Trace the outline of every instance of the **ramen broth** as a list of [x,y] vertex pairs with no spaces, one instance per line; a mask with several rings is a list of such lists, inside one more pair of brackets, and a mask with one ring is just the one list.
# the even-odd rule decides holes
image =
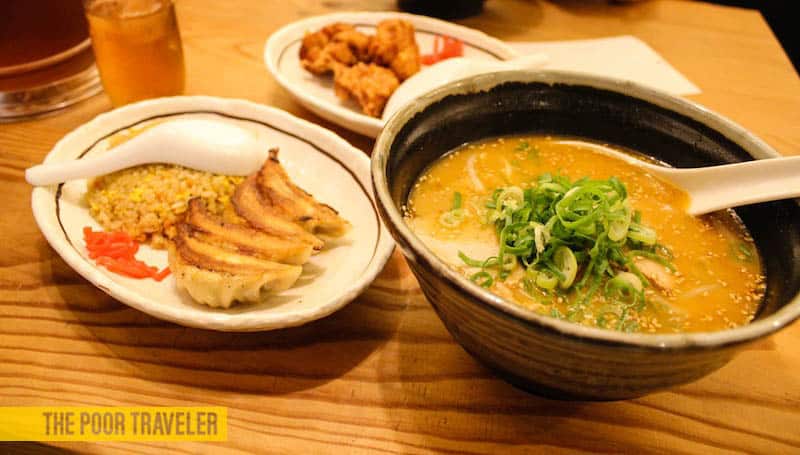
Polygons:
[[[404,212],[408,225],[435,254],[465,275],[499,295],[535,312],[591,326],[647,333],[691,332],[720,330],[748,323],[756,313],[764,293],[764,280],[757,249],[744,227],[731,211],[722,211],[701,217],[687,215],[688,194],[642,170],[596,151],[602,145],[569,138],[542,136],[514,136],[469,143],[449,153],[425,170],[412,188]],[[624,264],[617,264],[615,272],[607,272],[595,286],[584,285],[582,289],[534,285],[538,272],[526,273],[527,268],[534,268],[518,257],[505,275],[497,272],[503,267],[483,267],[475,262],[498,256],[500,241],[496,224],[490,220],[492,200],[501,189],[515,187],[525,190],[536,188],[541,175],[563,176],[573,182],[585,177],[599,181],[615,177],[627,190],[627,203],[637,213],[639,222],[655,231],[657,243],[650,247],[654,261],[636,259],[636,273],[643,278],[636,306],[630,303],[614,306],[618,302],[609,296],[608,280],[616,273],[630,279]],[[587,270],[579,264],[574,283],[579,282]],[[450,218],[456,202],[459,207],[457,222]],[[554,278],[546,270],[542,278]],[[590,257],[576,251],[578,258]]]

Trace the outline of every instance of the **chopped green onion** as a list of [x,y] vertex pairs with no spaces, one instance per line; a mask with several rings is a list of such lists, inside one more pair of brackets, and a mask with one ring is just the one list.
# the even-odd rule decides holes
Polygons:
[[643,226],[638,223],[631,223],[628,232],[628,237],[633,240],[641,243],[645,245],[654,245],[656,242],[656,234],[654,230],[650,228]]
[[462,206],[462,196],[460,192],[456,191],[454,194],[453,201],[453,205],[452,209],[455,210],[460,209]]
[[630,250],[629,253],[630,257],[634,257],[639,256],[647,258],[652,260],[660,264],[668,269],[673,272],[676,272],[674,265],[667,259],[661,256],[656,253],[650,251],[642,250],[636,249],[638,250]]
[[534,229],[534,241],[537,254],[541,253],[545,250],[546,246],[549,241],[550,237],[550,233],[548,228],[540,223],[536,222],[530,222]]
[[632,216],[630,209],[625,207],[622,215],[618,218],[613,219],[609,222],[608,231],[608,237],[610,241],[618,242],[622,240],[627,236]]
[[553,273],[549,271],[544,270],[538,272],[535,282],[537,286],[543,289],[550,290],[554,289],[557,285],[559,281],[557,277]]
[[[656,231],[642,224],[642,213],[629,207],[627,187],[615,177],[604,180],[582,179],[575,181],[561,175],[543,174],[533,181],[530,187],[509,186],[495,189],[486,203],[487,213],[486,220],[496,228],[500,246],[497,255],[482,261],[458,254],[467,266],[481,268],[474,276],[484,285],[492,286],[494,279],[505,280],[520,263],[525,269],[523,284],[529,295],[538,290],[547,295],[559,289],[560,296],[567,298],[568,318],[584,319],[583,306],[600,293],[607,303],[617,310],[594,315],[598,326],[629,330],[636,324],[629,311],[639,311],[646,302],[643,288],[649,283],[633,263],[636,256],[648,257],[673,270],[672,253],[657,241]],[[557,317],[565,318],[556,310]],[[608,323],[613,314],[614,323]]]
[[522,189],[516,186],[511,186],[502,190],[496,199],[496,206],[500,209],[507,207],[513,210],[515,210],[522,206],[524,199],[524,194]]
[[460,192],[454,192],[452,209],[441,214],[438,221],[444,226],[450,228],[458,227],[464,220],[465,216],[464,209],[462,209],[462,197]]
[[613,279],[609,280],[607,286],[627,287],[631,288],[637,292],[641,292],[643,290],[643,286],[639,278],[635,274],[628,272],[619,272]]
[[577,273],[578,267],[575,256],[569,248],[565,246],[560,246],[554,251],[553,258],[554,263],[558,269],[563,275],[563,279],[559,279],[559,284],[562,289],[566,289],[570,287],[574,281]]
[[730,255],[741,262],[749,263],[753,261],[754,254],[751,248],[747,243],[739,241],[731,243],[730,251]]
[[439,222],[444,226],[450,228],[454,228],[459,226],[463,221],[465,217],[464,210],[459,208],[460,209],[454,209],[443,213],[439,218]]
[[611,279],[606,283],[605,290],[606,297],[612,297],[624,303],[636,303],[641,296],[642,298],[643,285],[641,281],[635,274],[628,272],[619,272]]
[[476,260],[471,258],[467,256],[463,252],[459,251],[458,254],[459,258],[467,265],[471,267],[477,267],[482,268],[489,267],[497,263],[497,257],[491,257],[484,260]]
[[568,312],[567,317],[568,321],[576,322],[580,321],[585,318],[584,317],[584,313],[582,309],[578,308],[573,308]]
[[506,254],[501,257],[499,261],[500,268],[505,271],[511,272],[516,269],[519,265],[517,259],[514,255]]
[[470,280],[474,282],[480,286],[486,288],[490,288],[493,284],[494,280],[492,276],[488,272],[484,271],[480,271],[470,276]]

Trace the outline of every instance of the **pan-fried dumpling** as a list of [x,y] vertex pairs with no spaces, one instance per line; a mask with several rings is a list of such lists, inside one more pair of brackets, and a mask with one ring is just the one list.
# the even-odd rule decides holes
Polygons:
[[262,302],[262,294],[282,291],[292,286],[302,273],[302,266],[283,264],[231,251],[216,245],[205,243],[190,236],[187,225],[180,225],[178,234],[168,249],[170,268],[175,277],[178,288],[186,290],[192,298],[201,303],[214,307],[228,308],[235,302]]
[[313,250],[312,245],[306,242],[274,236],[242,224],[227,223],[213,217],[205,208],[203,201],[199,198],[194,198],[188,202],[188,209],[184,218],[184,224],[188,227],[187,234],[203,242],[208,243],[249,255],[276,262],[287,264],[301,265],[307,262]]
[[313,235],[329,238],[341,237],[348,232],[351,227],[350,223],[344,219],[331,207],[317,201],[314,197],[297,186],[292,182],[278,160],[278,149],[270,149],[268,158],[257,175],[257,187],[265,204],[276,215],[298,224]]

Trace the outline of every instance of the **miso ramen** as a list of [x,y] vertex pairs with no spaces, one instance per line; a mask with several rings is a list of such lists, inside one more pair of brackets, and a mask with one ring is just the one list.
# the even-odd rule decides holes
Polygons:
[[687,214],[688,195],[679,189],[627,163],[597,151],[604,145],[568,138],[537,136],[513,136],[466,144],[444,156],[424,171],[413,187],[403,213],[409,226],[436,255],[481,286],[532,311],[590,326],[631,332],[664,333],[720,330],[746,324],[754,317],[764,293],[764,279],[757,250],[747,231],[732,211],[721,211],[698,218]]

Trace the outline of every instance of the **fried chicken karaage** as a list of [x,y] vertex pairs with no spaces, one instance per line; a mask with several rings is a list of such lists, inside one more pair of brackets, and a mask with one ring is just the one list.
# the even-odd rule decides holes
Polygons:
[[352,97],[357,101],[365,114],[376,117],[380,117],[387,100],[402,81],[419,71],[420,67],[420,58],[413,25],[397,18],[378,22],[376,35],[372,36],[359,32],[351,24],[337,23],[326,26],[316,32],[305,34],[299,53],[302,66],[315,75],[333,74],[336,94],[341,99],[346,100]]
[[370,43],[369,54],[373,62],[390,67],[401,81],[406,79],[420,70],[420,58],[419,49],[415,37],[414,27],[406,21],[398,19],[381,21],[377,26],[376,34]]
[[367,64],[360,62],[353,66],[337,70],[334,80],[336,93],[339,98],[346,100],[352,96],[360,105],[364,113],[371,116],[380,117],[387,100],[398,87],[400,82],[393,71],[384,67],[374,64]]
[[306,70],[317,75],[323,75],[335,72],[336,68],[343,66],[348,67],[365,60],[369,59],[369,48],[372,37],[357,31],[352,25],[341,23],[336,23],[327,26],[314,33],[308,33],[304,36],[300,50],[300,57],[301,63]]

